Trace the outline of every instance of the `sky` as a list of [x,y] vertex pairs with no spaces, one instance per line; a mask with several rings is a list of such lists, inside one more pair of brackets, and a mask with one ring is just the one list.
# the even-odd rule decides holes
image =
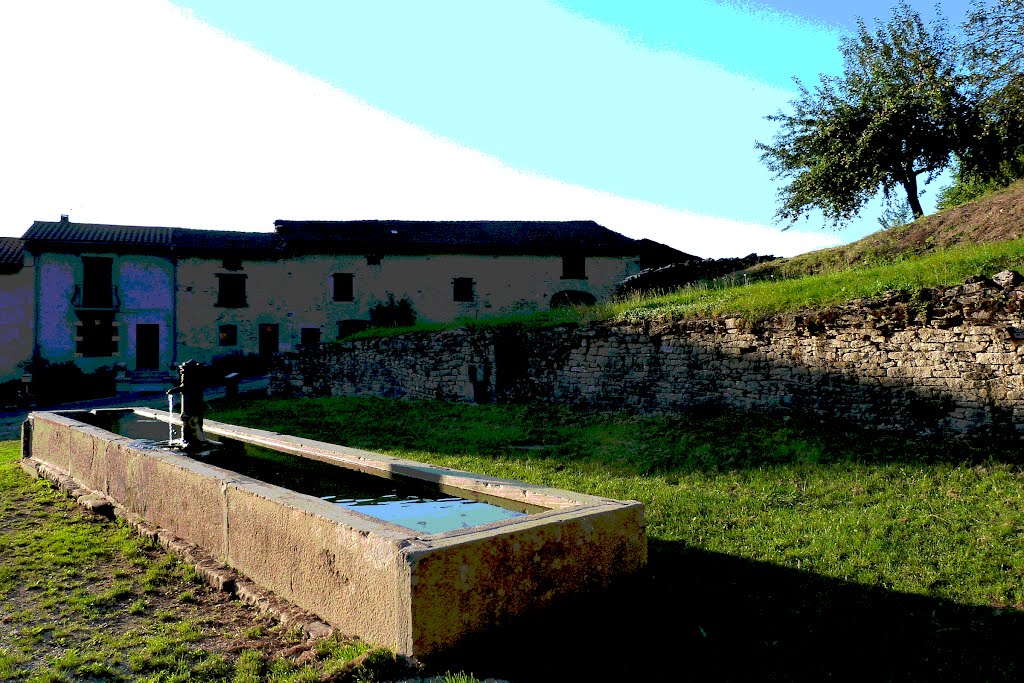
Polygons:
[[[879,228],[880,202],[838,231],[816,216],[787,229],[773,220],[781,185],[760,161],[754,142],[770,142],[777,129],[765,116],[785,109],[796,94],[794,76],[809,85],[842,69],[839,40],[855,28],[856,16],[887,18],[889,2],[803,2],[799,0],[631,0],[394,0],[387,2],[308,0],[2,0],[0,15],[0,235],[19,236],[36,220],[57,220],[62,213],[79,222],[271,231],[275,220],[421,219],[592,220],[634,238],[646,237],[702,257],[796,254],[857,239]],[[942,10],[955,26],[967,11],[968,0],[946,0]],[[922,203],[930,211],[942,180],[929,186]],[[915,1],[909,3],[930,19],[934,3]]]

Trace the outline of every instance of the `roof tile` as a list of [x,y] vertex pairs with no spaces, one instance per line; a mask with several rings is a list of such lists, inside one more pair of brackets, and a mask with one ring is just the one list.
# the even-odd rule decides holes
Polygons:
[[0,237],[0,272],[16,272],[20,270],[23,264],[23,258],[24,248],[22,240],[18,238],[4,237]]
[[639,249],[636,241],[590,221],[403,221],[391,220],[369,221],[299,221],[277,220],[274,226],[289,248],[314,249],[338,252],[461,253],[556,254],[579,252],[596,255],[638,255]]

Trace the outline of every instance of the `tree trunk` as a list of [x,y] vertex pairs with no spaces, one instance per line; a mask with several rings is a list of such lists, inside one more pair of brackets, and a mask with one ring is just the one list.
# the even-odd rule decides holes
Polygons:
[[924,214],[918,195],[916,178],[916,174],[913,170],[909,170],[902,184],[906,192],[909,205],[915,219],[921,218]]

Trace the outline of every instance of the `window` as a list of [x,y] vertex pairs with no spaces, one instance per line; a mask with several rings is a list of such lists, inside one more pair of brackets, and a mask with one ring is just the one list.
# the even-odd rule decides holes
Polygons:
[[354,289],[353,285],[354,279],[354,275],[350,273],[336,273],[332,275],[333,283],[333,300],[337,302],[347,302],[354,301]]
[[321,336],[321,331],[319,327],[315,327],[313,328],[301,328],[300,344],[306,349],[313,348],[319,345]]
[[381,256],[376,254],[370,254],[366,256],[367,261],[367,265],[381,265]]
[[562,258],[562,279],[587,279],[585,264],[585,256],[576,254],[571,255],[564,255]]
[[113,308],[113,286],[112,271],[113,259],[104,257],[86,257],[82,256],[83,268],[83,288],[81,307],[100,309]]
[[457,277],[453,279],[453,299],[457,302],[470,302],[474,301],[474,282],[472,278],[466,277]]
[[233,324],[219,326],[219,346],[237,346],[237,326]]
[[246,292],[246,275],[240,274],[216,274],[219,281],[218,298],[215,305],[222,307],[247,307]]
[[76,351],[84,357],[110,357],[118,352],[119,337],[117,327],[113,324],[112,313],[84,315],[77,326]]

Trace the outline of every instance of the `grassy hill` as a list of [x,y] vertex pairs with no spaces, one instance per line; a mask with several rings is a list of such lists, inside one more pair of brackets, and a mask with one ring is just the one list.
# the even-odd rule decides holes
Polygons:
[[1004,269],[1024,271],[1024,180],[974,201],[890,230],[882,230],[853,243],[760,264],[718,281],[688,287],[659,296],[638,296],[606,306],[600,318],[637,323],[693,317],[732,315],[759,318],[769,315],[841,305],[857,299],[877,297],[896,291],[912,292],[961,284],[972,275],[990,276]]
[[953,247],[1002,242],[1018,239],[1024,234],[1024,179],[1006,188],[963,205],[922,218],[912,223],[888,230],[879,231],[850,244],[811,252],[793,257],[760,264],[744,271],[748,276],[759,279],[770,276],[790,278],[859,266],[889,263]]

